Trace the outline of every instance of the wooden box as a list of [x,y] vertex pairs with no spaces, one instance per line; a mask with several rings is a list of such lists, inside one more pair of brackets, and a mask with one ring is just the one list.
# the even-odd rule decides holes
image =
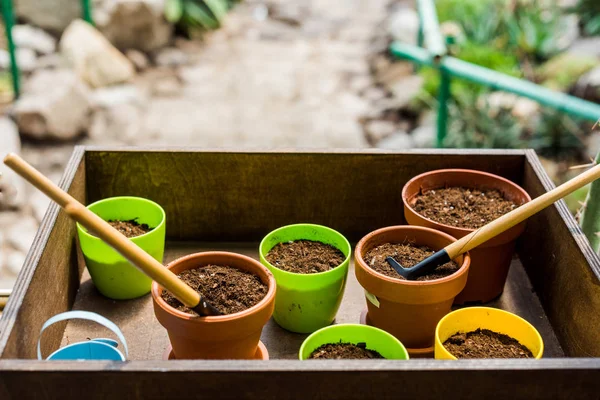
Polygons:
[[[543,360],[478,360],[440,361],[431,359],[348,361],[297,361],[297,352],[305,335],[287,333],[270,320],[261,337],[270,352],[270,361],[163,361],[168,336],[153,316],[150,295],[131,301],[112,301],[101,296],[91,283],[77,246],[75,225],[54,203],[49,207],[0,322],[0,399],[50,398],[73,399],[159,398],[348,399],[380,398],[409,399],[473,399],[496,398],[526,399],[549,398],[590,399],[600,397],[600,340],[600,259],[595,255],[564,203],[560,202],[530,219],[525,233],[521,236],[504,294],[491,305],[512,311],[529,320],[541,332],[547,348]],[[88,203],[110,196],[133,195],[149,198],[163,205],[167,213],[167,245],[165,263],[185,254],[210,249],[225,249],[257,257],[258,241],[273,229],[290,223],[309,222],[326,225],[340,231],[353,243],[374,229],[404,223],[401,190],[407,180],[424,171],[454,167],[476,169],[495,173],[519,183],[534,197],[554,187],[533,151],[430,150],[403,152],[364,151],[324,152],[224,151],[186,149],[115,149],[76,147],[60,185],[78,200]],[[36,360],[36,345],[42,323],[53,315],[71,309],[94,310],[120,325],[130,346],[130,362],[48,362]],[[43,354],[65,344],[100,336],[105,332],[87,323],[71,322],[57,325],[44,333]],[[366,302],[351,267],[348,284],[337,322],[357,322]]]

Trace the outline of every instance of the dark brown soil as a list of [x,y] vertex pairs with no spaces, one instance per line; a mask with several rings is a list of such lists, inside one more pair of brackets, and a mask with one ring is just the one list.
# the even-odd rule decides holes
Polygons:
[[415,211],[427,218],[444,224],[462,228],[476,229],[519,207],[514,202],[504,199],[503,194],[496,190],[486,190],[470,189],[459,187],[450,187],[426,191],[416,196],[416,201],[413,207]]
[[331,270],[341,264],[345,259],[344,254],[338,249],[330,245],[315,241],[305,240],[298,240],[284,243],[280,243],[275,246],[266,254],[265,258],[269,263],[277,268],[290,272],[304,274],[308,274],[324,272]]
[[443,344],[446,349],[454,356],[459,359],[463,358],[467,359],[480,358],[533,358],[533,355],[529,349],[510,336],[485,329],[478,329],[475,331],[464,333],[457,333],[446,340]]
[[150,228],[147,224],[140,224],[134,220],[125,221],[115,220],[109,220],[108,223],[117,230],[124,235],[129,238],[140,236],[151,231],[154,228]]
[[381,359],[385,358],[381,354],[374,350],[366,349],[366,343],[351,344],[353,343],[343,343],[334,343],[322,345],[313,351],[308,359]]
[[[369,267],[378,272],[393,278],[405,280],[406,279],[397,273],[389,264],[386,260],[387,257],[391,257],[404,267],[407,268],[414,266],[419,262],[433,254],[433,250],[426,246],[418,246],[408,243],[404,244],[394,243],[386,243],[372,249],[365,254],[363,259]],[[430,273],[418,277],[413,280],[424,281],[438,279],[451,275],[461,268],[455,261],[451,261],[438,267]]]
[[[204,297],[223,314],[231,314],[243,311],[255,305],[263,299],[269,288],[256,275],[227,266],[209,265],[202,267],[184,271],[177,276],[189,285]],[[162,297],[170,306],[184,312],[195,315],[199,315],[184,305],[167,291],[163,290]]]

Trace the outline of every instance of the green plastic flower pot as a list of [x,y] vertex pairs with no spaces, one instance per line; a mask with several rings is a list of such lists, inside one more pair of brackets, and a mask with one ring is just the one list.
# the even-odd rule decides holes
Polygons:
[[405,360],[409,359],[408,352],[402,343],[392,335],[378,328],[366,325],[356,324],[340,324],[326,327],[315,332],[305,339],[299,351],[299,360],[308,360],[312,352],[322,345],[339,342],[357,344],[361,342],[366,343],[367,349],[378,351],[385,359]]
[[[273,318],[283,328],[290,331],[300,333],[311,333],[332,323],[339,308],[345,287],[351,251],[350,245],[346,238],[337,231],[323,226],[311,224],[296,224],[282,227],[271,232],[261,241],[259,249],[260,260],[273,274],[277,283],[274,314]],[[338,266],[326,272],[310,274],[301,274],[284,271],[273,266],[264,257],[276,244],[296,240],[306,240],[317,241],[334,246],[344,254],[345,260]]]
[[[90,234],[83,226],[77,224],[79,241],[84,258],[94,284],[103,295],[109,298],[119,300],[136,298],[149,293],[152,280],[133,266],[122,256],[99,238]],[[87,208],[105,220],[118,220],[125,221],[134,220],[141,224],[145,224],[154,229],[148,233],[130,239],[159,262],[162,262],[164,252],[166,223],[166,216],[162,207],[153,201],[137,197],[112,197],[91,204]]]

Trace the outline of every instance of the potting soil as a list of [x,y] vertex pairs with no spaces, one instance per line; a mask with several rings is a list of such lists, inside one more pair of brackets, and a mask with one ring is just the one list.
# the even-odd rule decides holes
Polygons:
[[476,229],[519,207],[515,203],[504,198],[501,192],[497,190],[483,190],[458,187],[449,187],[447,188],[433,189],[417,195],[413,208],[418,213],[425,217],[437,222],[448,225],[463,228]]
[[360,343],[356,344],[348,343],[343,343],[331,343],[322,345],[313,351],[309,357],[309,359],[385,359],[379,352],[372,350],[366,348],[366,343]]
[[[372,249],[365,254],[363,258],[366,264],[374,270],[387,276],[398,279],[406,279],[396,272],[385,259],[390,256],[405,268],[411,267],[426,258],[434,254],[433,250],[426,246],[418,246],[408,243],[386,243]],[[451,275],[460,269],[459,265],[455,261],[451,261],[438,267],[430,273],[418,277],[413,280],[424,281],[442,278]]]
[[316,241],[304,240],[296,240],[277,244],[267,253],[265,257],[268,262],[275,267],[290,272],[304,274],[309,274],[329,271],[344,262],[345,256],[340,250],[330,245]]
[[486,329],[478,329],[471,332],[454,334],[443,343],[444,347],[453,355],[457,358],[473,359],[476,358],[533,358],[533,354],[530,350],[515,339],[507,335],[499,333]]
[[[243,311],[259,303],[266,295],[268,291],[268,286],[262,282],[258,276],[229,266],[210,265],[184,271],[177,276],[204,297],[223,314],[230,314]],[[199,314],[185,306],[168,291],[163,290],[162,297],[171,307],[190,314],[197,315]]]
[[124,235],[129,238],[140,236],[151,231],[154,228],[150,228],[147,224],[140,224],[134,220],[125,221],[115,220],[111,220],[107,222],[114,228]]

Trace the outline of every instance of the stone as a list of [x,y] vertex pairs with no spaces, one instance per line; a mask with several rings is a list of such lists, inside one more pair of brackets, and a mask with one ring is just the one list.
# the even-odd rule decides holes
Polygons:
[[149,67],[149,61],[147,56],[143,52],[134,49],[130,49],[125,52],[125,56],[131,61],[135,68],[139,72],[145,70]]
[[37,58],[35,69],[50,69],[67,68],[68,64],[67,60],[59,53],[51,53],[53,54],[43,55]]
[[93,92],[91,96],[94,111],[91,124],[88,135],[90,139],[88,143],[103,143],[106,139],[110,139],[114,143],[133,144],[141,131],[143,112],[147,103],[147,96],[139,89],[133,85],[124,85],[98,89]]
[[417,43],[417,39],[419,23],[419,17],[417,12],[411,8],[402,8],[397,9],[389,18],[388,23],[388,31],[393,39],[404,43],[416,45]]
[[132,63],[91,25],[81,20],[74,20],[65,31],[60,41],[59,45],[62,53],[70,62],[81,79],[93,87],[100,87],[127,82],[135,76],[135,69]]
[[593,57],[600,58],[600,36],[595,36],[589,37],[580,38],[573,43],[568,49],[567,52],[576,55],[588,57],[592,56]]
[[377,142],[384,138],[393,134],[396,129],[396,127],[394,123],[390,121],[380,120],[373,120],[375,121],[370,121],[365,124],[365,129],[367,137],[373,142]]
[[86,144],[105,143],[109,140],[112,144],[122,143],[120,144],[142,144],[136,141],[142,131],[143,121],[143,114],[139,107],[132,104],[125,103],[117,107],[113,107],[106,109],[96,110],[92,117],[92,122],[89,131],[89,139]]
[[129,84],[113,86],[110,87],[93,90],[90,95],[90,101],[94,107],[109,108],[123,105],[124,104],[132,104],[143,107],[147,101],[147,96],[139,89],[135,85]]
[[414,67],[411,63],[404,61],[395,61],[395,62],[388,64],[387,67],[380,67],[376,72],[375,77],[377,82],[387,86],[392,86],[396,83],[412,75],[414,71]]
[[33,215],[40,224],[51,202],[48,197],[38,190],[34,190],[31,194],[29,199],[29,203],[31,207]]
[[156,55],[154,61],[158,66],[169,67],[175,67],[184,65],[189,62],[189,58],[187,54],[179,48],[173,47],[168,47],[159,51]]
[[14,275],[18,275],[21,270],[26,258],[26,253],[12,250],[8,250],[6,257],[6,262],[5,266],[8,271],[9,272]]
[[590,71],[581,77],[577,82],[573,91],[573,93],[577,96],[593,102],[600,103],[600,66]]
[[414,146],[416,148],[434,148],[437,134],[436,127],[433,125],[426,125],[418,127],[411,132],[411,136],[413,140]]
[[72,70],[39,70],[30,78],[25,91],[15,104],[13,112],[20,132],[25,136],[37,139],[71,140],[86,131],[89,122],[88,115],[90,110],[89,89],[78,78]]
[[181,92],[183,87],[181,80],[177,76],[173,75],[169,75],[160,77],[156,80],[152,86],[152,93],[156,96],[174,96]]
[[43,30],[29,25],[15,25],[12,31],[14,43],[19,48],[28,48],[40,54],[46,55],[55,52],[56,46],[56,40],[50,35]]
[[67,27],[72,20],[80,18],[82,14],[81,5],[81,1],[65,0],[16,0],[14,4],[17,17],[43,29],[59,34]]
[[[36,54],[34,50],[27,48],[16,48],[16,54],[17,64],[20,71],[25,72],[30,72],[34,70],[36,66]],[[10,69],[11,65],[10,56],[8,51],[0,48],[0,68],[6,70]]]
[[[26,192],[26,184],[24,180],[4,164],[0,164],[0,210],[5,209],[15,209],[23,207],[26,203],[27,199]],[[20,153],[21,147],[21,142],[16,124],[6,116],[0,118],[0,159],[4,158],[5,155],[10,152],[16,153]]]
[[28,253],[38,229],[39,225],[38,221],[32,216],[26,215],[22,215],[18,222],[10,226],[4,230],[6,242],[15,249],[23,253]]
[[553,57],[540,66],[537,72],[539,77],[542,81],[542,85],[555,90],[566,91],[578,81],[578,79],[589,71],[600,65],[600,60],[592,56],[581,55],[565,52]]
[[512,115],[518,119],[523,123],[527,123],[535,118],[540,112],[540,105],[536,101],[511,93],[500,91],[496,91],[482,96],[478,99],[478,106],[483,109],[483,108],[488,107],[488,112],[491,117],[495,118],[503,110],[510,110]]
[[377,148],[388,149],[403,150],[410,149],[414,147],[414,143],[413,139],[411,135],[403,131],[399,131],[390,136],[384,139],[377,143]]
[[395,108],[405,108],[411,101],[415,97],[421,92],[424,80],[422,76],[418,75],[412,75],[397,81],[388,86],[392,94],[393,99],[396,104]]
[[559,26],[557,30],[560,32],[558,37],[555,42],[556,48],[562,51],[570,47],[580,36],[579,26],[580,22],[580,18],[575,14],[568,14],[560,17],[558,22]]
[[112,44],[121,50],[134,49],[146,52],[154,51],[168,44],[172,37],[173,27],[164,17],[164,0],[104,0],[94,8],[94,20],[97,27]]

